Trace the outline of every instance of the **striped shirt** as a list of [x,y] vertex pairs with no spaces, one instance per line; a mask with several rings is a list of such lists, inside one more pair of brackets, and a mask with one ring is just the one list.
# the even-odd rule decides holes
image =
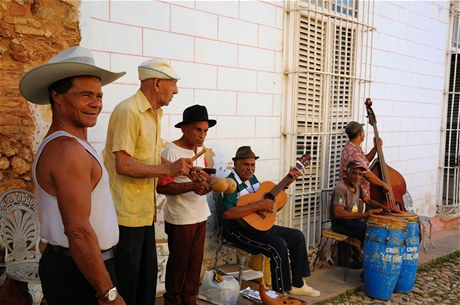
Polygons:
[[[236,181],[237,185],[235,192],[228,194],[224,194],[223,198],[222,207],[222,212],[224,212],[232,207],[236,206],[238,199],[245,195],[257,192],[260,186],[260,182],[254,174],[248,181],[242,181],[236,172],[233,170],[227,177]],[[236,220],[224,220],[223,225],[225,227],[241,227]]]

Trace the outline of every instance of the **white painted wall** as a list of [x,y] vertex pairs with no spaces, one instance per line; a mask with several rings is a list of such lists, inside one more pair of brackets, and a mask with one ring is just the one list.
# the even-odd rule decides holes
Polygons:
[[167,142],[178,138],[181,131],[172,126],[180,121],[183,109],[193,104],[201,104],[207,106],[210,116],[217,119],[218,124],[208,132],[206,145],[213,149],[216,167],[223,173],[238,147],[250,144],[261,156],[260,168],[266,162],[275,163],[274,167],[258,172],[265,179],[278,179],[281,101],[283,76],[281,63],[283,14],[282,2],[230,1],[105,1],[81,1],[81,19],[82,45],[94,50],[97,62],[107,68],[117,71],[127,71],[127,75],[115,83],[104,87],[104,108],[97,125],[90,133],[90,141],[100,152],[104,146],[106,129],[110,113],[117,103],[134,93],[138,87],[137,66],[146,59],[161,57],[169,59],[180,75],[179,92],[169,106],[164,108],[165,115],[162,124],[162,136]]
[[[384,152],[387,163],[403,175],[414,202],[414,209],[421,215],[435,216],[438,186],[438,170],[440,158],[441,129],[443,121],[443,114],[446,59],[446,51],[449,29],[449,1],[375,1],[375,25],[377,29],[374,39],[373,64],[373,83],[371,87],[371,95],[375,103],[373,107],[377,115],[379,131],[384,143]],[[368,141],[372,140],[373,134],[369,134]]]

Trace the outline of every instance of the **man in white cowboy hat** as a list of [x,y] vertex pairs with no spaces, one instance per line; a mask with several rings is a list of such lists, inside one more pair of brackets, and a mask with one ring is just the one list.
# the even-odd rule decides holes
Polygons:
[[[204,249],[206,228],[206,220],[211,213],[205,195],[211,191],[208,175],[204,171],[198,170],[200,177],[198,181],[192,181],[189,177],[182,175],[174,178],[170,177],[161,177],[158,182],[157,189],[158,193],[166,195],[167,201],[164,207],[165,233],[167,233],[169,253],[166,270],[164,302],[165,305],[196,305]],[[208,130],[216,124],[216,120],[209,119],[206,107],[201,105],[194,105],[185,109],[183,113],[183,120],[174,126],[182,130],[182,136],[168,145],[162,153],[162,157],[171,163],[180,158],[191,158],[201,152]],[[202,155],[194,161],[194,166],[201,168],[208,166],[205,159]]]
[[57,54],[48,63],[35,68],[25,74],[21,79],[19,86],[22,95],[29,101],[36,104],[52,104],[52,122],[45,138],[38,149],[33,167],[33,171],[41,230],[41,235],[48,243],[39,263],[39,273],[45,298],[50,305],[85,304],[125,304],[124,300],[117,292],[113,258],[114,254],[113,247],[117,244],[119,236],[116,215],[109,186],[108,175],[94,148],[87,143],[87,129],[95,125],[102,108],[102,94],[101,86],[108,84],[123,76],[125,72],[117,73],[111,72],[96,66],[90,50],[77,46]]
[[192,165],[191,159],[182,158],[172,163],[166,164],[161,164],[161,156],[162,144],[160,126],[162,115],[161,107],[167,106],[178,91],[177,85],[178,75],[167,61],[163,60],[152,59],[144,62],[137,68],[140,82],[140,89],[132,96],[118,104],[111,115],[108,128],[104,157],[104,161],[109,173],[112,194],[117,212],[120,235],[120,239],[115,256],[116,272],[118,279],[118,287],[128,305],[150,305],[155,303],[157,276],[157,260],[154,223],[156,212],[156,198],[155,189],[158,177],[163,176],[173,177],[184,174],[188,174]]
[[[234,193],[224,195],[223,201],[219,203],[223,212],[219,217],[223,218],[223,235],[226,240],[251,253],[261,253],[270,258],[270,266],[272,282],[272,289],[278,292],[307,296],[320,296],[320,292],[307,285],[303,278],[309,276],[310,272],[305,238],[302,232],[296,229],[275,225],[267,231],[248,230],[240,224],[239,220],[245,216],[260,211],[273,211],[276,203],[270,199],[263,199],[252,202],[246,205],[237,206],[237,202],[241,197],[258,191],[261,184],[255,175],[256,161],[259,157],[252,150],[250,146],[240,146],[233,158],[234,167],[228,178],[235,180],[237,187]],[[291,169],[290,174],[293,180],[297,179],[301,172]]]

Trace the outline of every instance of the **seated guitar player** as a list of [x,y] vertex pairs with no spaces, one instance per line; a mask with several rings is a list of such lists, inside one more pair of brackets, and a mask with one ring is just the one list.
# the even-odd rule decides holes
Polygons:
[[[256,193],[261,185],[254,174],[256,161],[259,157],[255,155],[250,146],[243,146],[237,149],[234,159],[234,168],[228,177],[236,181],[237,185],[236,191],[230,194],[225,194],[222,202],[223,234],[226,239],[244,250],[254,254],[260,253],[270,258],[270,264],[272,283],[272,289],[278,292],[304,296],[320,296],[320,292],[307,285],[303,278],[310,276],[310,271],[305,239],[303,233],[296,229],[274,225],[266,231],[259,231],[253,230],[242,224],[242,218],[249,214],[259,212],[273,212],[276,206],[275,201],[268,199],[260,199],[242,206],[237,205],[238,200],[242,197],[251,193]],[[299,176],[300,172],[292,169],[288,176],[293,181]]]

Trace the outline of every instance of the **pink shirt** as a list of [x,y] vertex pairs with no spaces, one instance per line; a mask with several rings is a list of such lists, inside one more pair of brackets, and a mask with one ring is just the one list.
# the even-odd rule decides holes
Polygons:
[[[343,180],[345,176],[345,171],[347,166],[350,161],[356,160],[360,162],[366,168],[366,172],[369,171],[369,161],[366,156],[361,147],[357,147],[349,140],[344,147],[341,156],[339,175],[339,180]],[[366,194],[370,195],[370,183],[364,177],[361,184]]]

